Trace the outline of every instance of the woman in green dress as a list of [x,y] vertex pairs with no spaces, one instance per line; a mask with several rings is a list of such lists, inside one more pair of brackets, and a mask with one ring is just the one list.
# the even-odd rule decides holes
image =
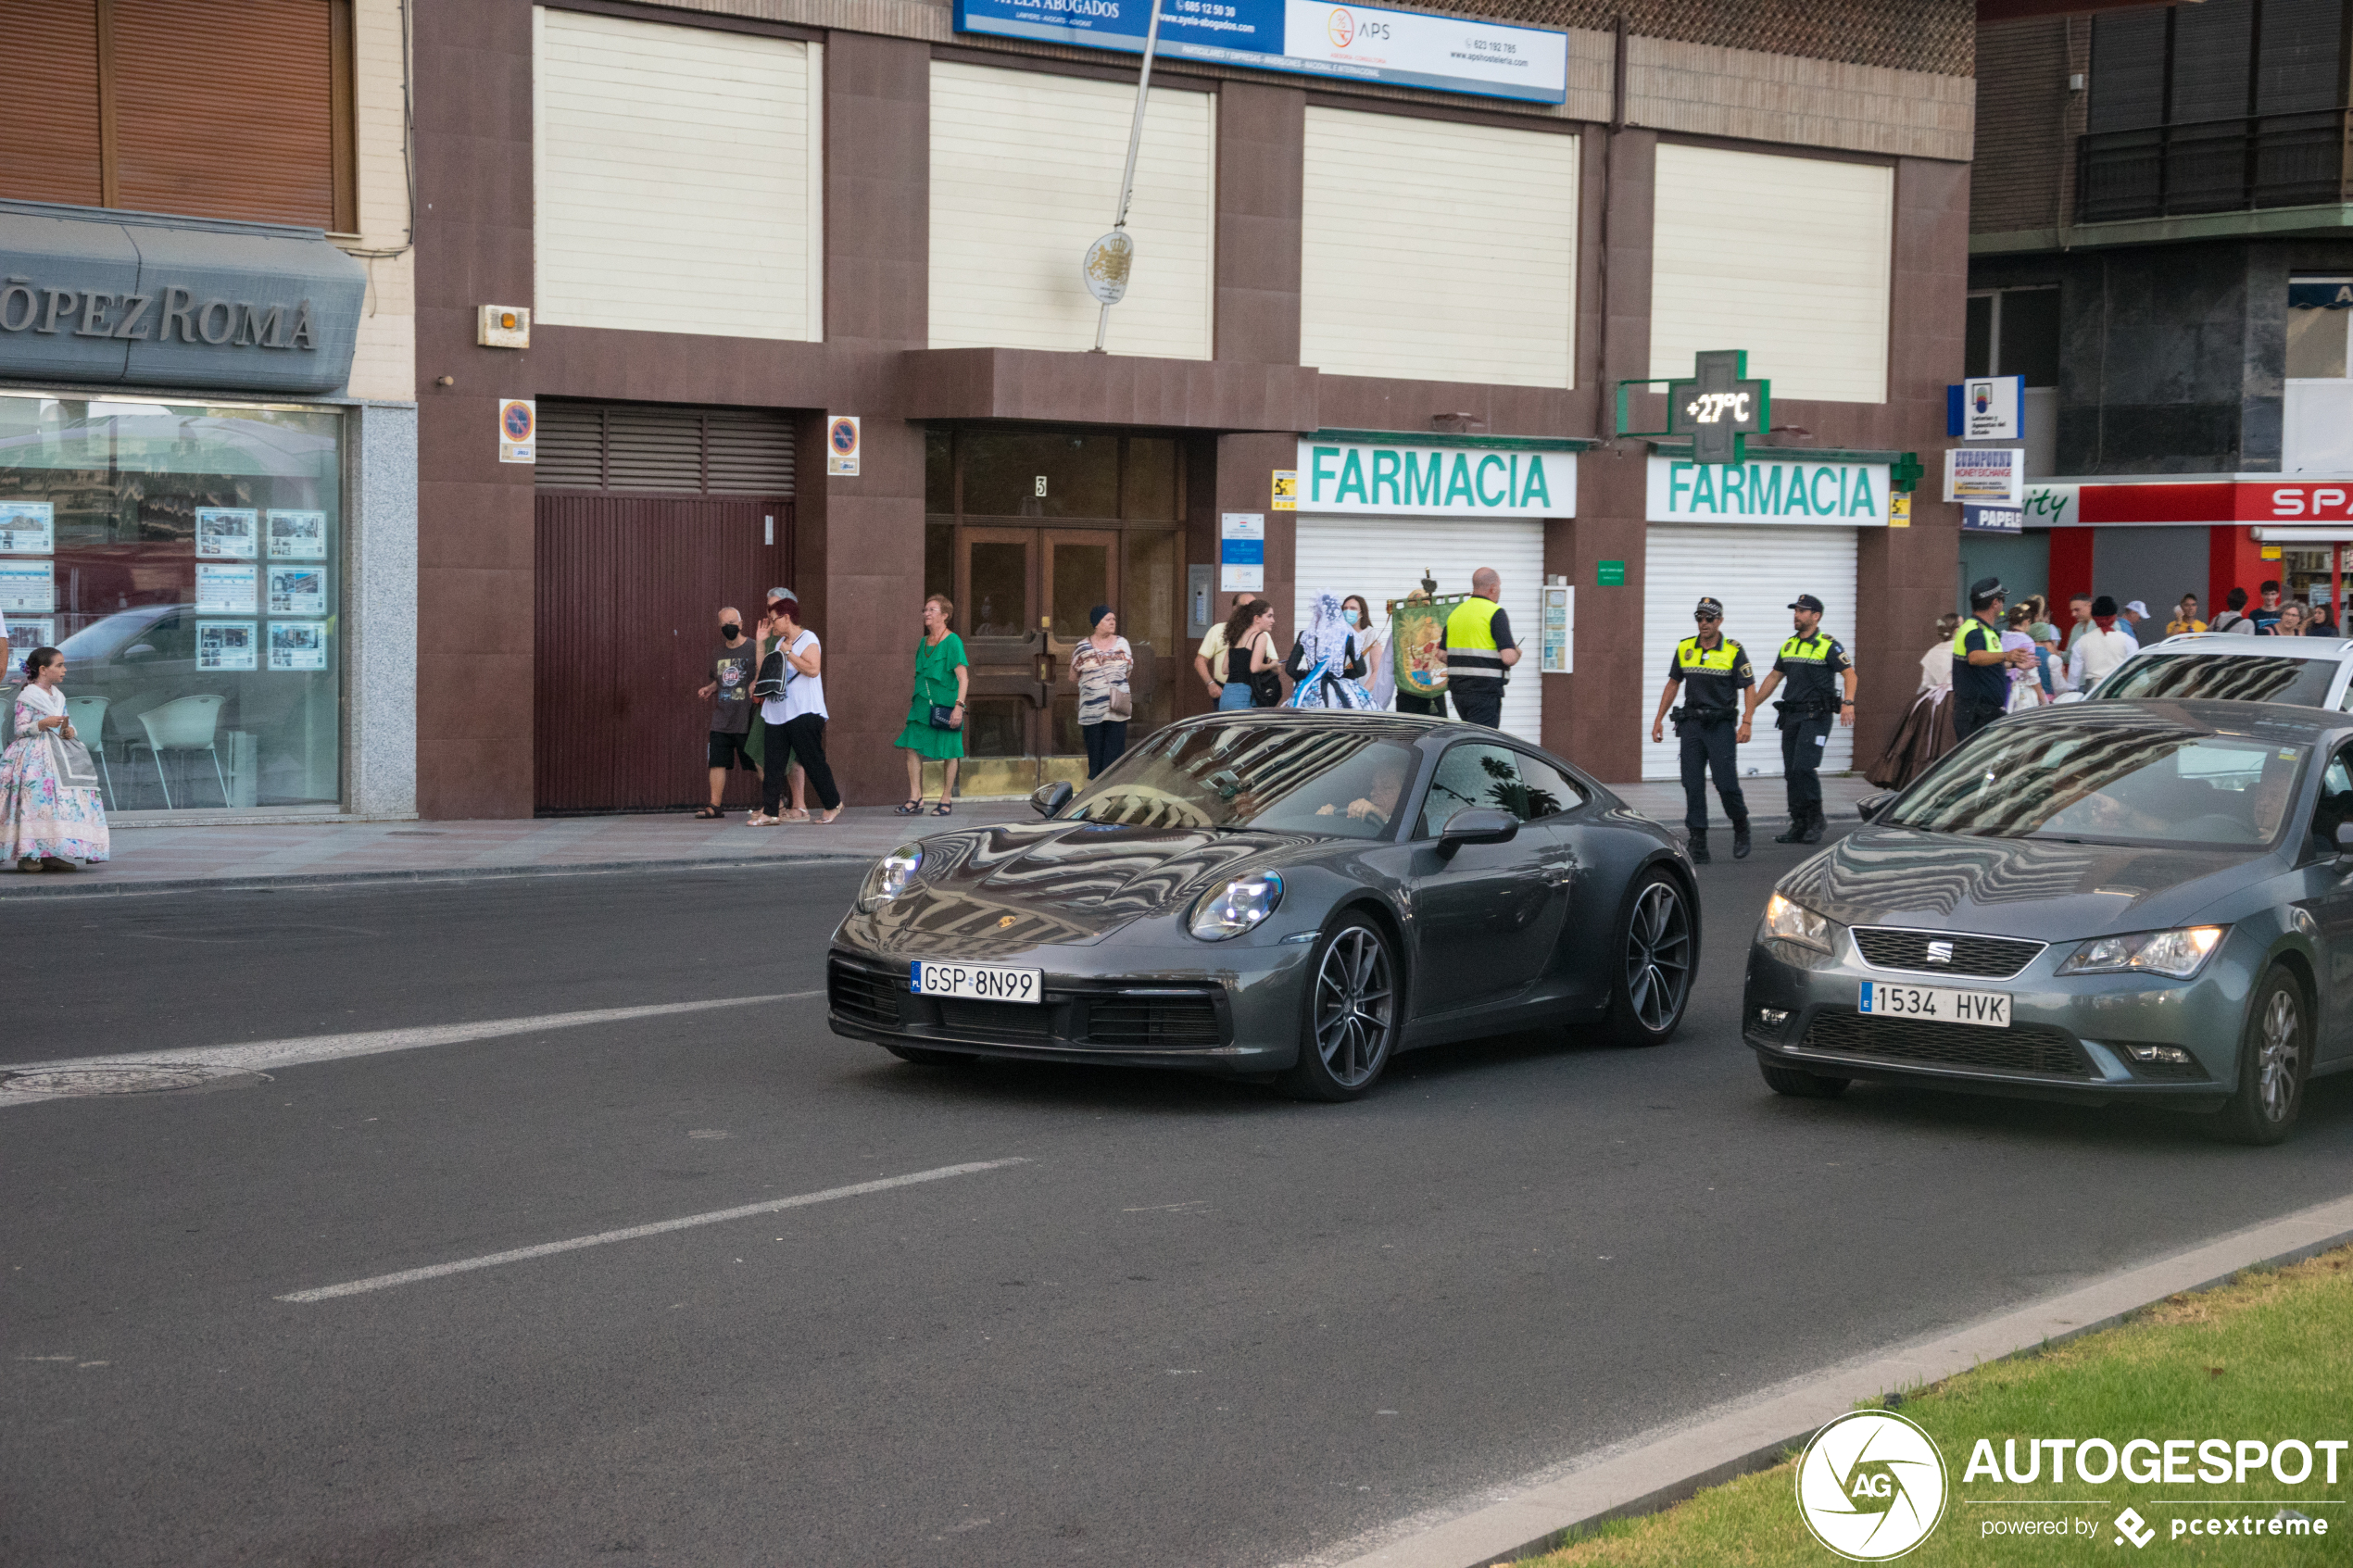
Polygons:
[[[945,762],[941,798],[932,815],[950,816],[960,759],[965,752],[963,729],[969,672],[963,644],[949,627],[954,606],[945,595],[934,594],[925,600],[923,611],[924,633],[916,649],[914,688],[907,722],[895,745],[907,753],[909,798],[895,810],[901,816],[918,815],[924,810],[923,765],[927,759]],[[936,727],[931,720],[934,709],[949,709],[949,727]]]

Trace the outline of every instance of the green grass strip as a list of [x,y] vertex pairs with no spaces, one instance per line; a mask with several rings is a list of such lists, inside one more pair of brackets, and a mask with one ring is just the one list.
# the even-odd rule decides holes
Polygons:
[[[2007,1439],[2105,1437],[2120,1449],[2128,1438],[2353,1439],[2353,1248],[2342,1248],[2284,1269],[2250,1271],[2213,1291],[2172,1297],[2112,1329],[1973,1370],[1906,1397],[1899,1408],[1935,1439],[1948,1469],[1948,1502],[1939,1525],[1901,1561],[1907,1568],[1956,1564],[2069,1564],[2193,1562],[2258,1568],[2353,1560],[2353,1449],[2341,1451],[2334,1486],[2319,1455],[2304,1486],[2284,1486],[2263,1471],[2238,1484],[2107,1482],[2050,1484],[2047,1449],[2040,1485],[1962,1479],[1978,1439],[1990,1439],[1997,1460]],[[1817,1568],[1841,1561],[1810,1536],[1794,1503],[1794,1452],[1772,1468],[1710,1489],[1662,1513],[1608,1524],[1533,1562],[1546,1568]],[[2172,1520],[2249,1515],[2267,1527],[2283,1499],[2329,1527],[2323,1537],[2172,1536]],[[2085,1520],[2068,1537],[1986,1535],[1986,1521],[2032,1519]],[[2118,1547],[2112,1522],[2129,1505],[2158,1532],[2144,1548]],[[2025,1499],[2087,1499],[2075,1506],[2020,1506]]]

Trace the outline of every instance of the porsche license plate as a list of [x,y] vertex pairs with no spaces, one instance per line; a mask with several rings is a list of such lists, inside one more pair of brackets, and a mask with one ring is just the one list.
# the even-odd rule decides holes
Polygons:
[[912,962],[911,989],[915,995],[1035,1004],[1042,999],[1042,971],[1038,969],[920,961]]
[[2007,994],[1926,987],[1874,982],[1861,982],[1858,1010],[1868,1015],[1913,1018],[1966,1024],[2005,1028],[2010,1025],[2010,997]]

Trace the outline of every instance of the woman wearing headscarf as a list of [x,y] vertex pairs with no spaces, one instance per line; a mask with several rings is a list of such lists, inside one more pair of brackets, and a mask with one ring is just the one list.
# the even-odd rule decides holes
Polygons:
[[1117,633],[1117,616],[1108,606],[1096,605],[1089,611],[1090,633],[1074,646],[1069,669],[1078,693],[1077,721],[1084,738],[1089,780],[1124,754],[1130,707],[1129,681],[1134,661],[1130,644]]
[[1327,591],[1318,595],[1314,621],[1299,636],[1286,671],[1296,684],[1290,701],[1294,708],[1324,708],[1344,709],[1370,709],[1375,704],[1358,678],[1365,671],[1349,620],[1343,615],[1339,596]]
[[1395,696],[1395,671],[1390,655],[1390,632],[1386,622],[1376,625],[1370,617],[1368,602],[1360,595],[1350,595],[1342,602],[1343,616],[1353,629],[1358,652],[1365,667],[1365,683],[1374,709],[1387,710]]

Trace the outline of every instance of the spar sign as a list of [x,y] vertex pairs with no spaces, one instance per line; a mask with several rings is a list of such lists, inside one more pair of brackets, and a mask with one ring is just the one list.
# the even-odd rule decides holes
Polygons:
[[1576,473],[1574,451],[1518,445],[1492,447],[1433,445],[1381,437],[1304,437],[1298,445],[1297,511],[1391,516],[1567,518],[1575,516]]

